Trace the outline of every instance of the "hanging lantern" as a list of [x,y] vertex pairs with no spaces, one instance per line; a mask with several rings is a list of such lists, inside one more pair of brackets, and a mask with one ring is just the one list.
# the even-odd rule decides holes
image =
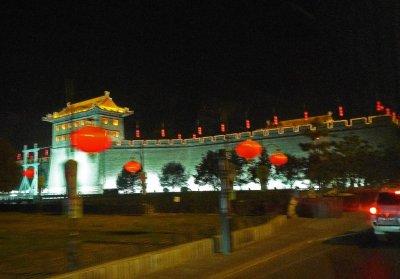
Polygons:
[[22,157],[21,153],[18,153],[17,156],[17,161],[19,161],[23,158]]
[[246,129],[250,129],[251,128],[251,124],[249,119],[246,119],[245,121],[245,125]]
[[376,111],[380,112],[381,111],[385,108],[384,107],[381,102],[382,101],[376,101]]
[[197,130],[198,135],[200,135],[201,137],[202,133],[202,128],[203,127],[199,126],[198,125]]
[[237,145],[236,144],[235,150],[238,156],[239,156],[248,160],[252,159],[260,155],[262,151],[262,147],[257,141],[251,140],[249,139],[242,142]]
[[166,134],[165,130],[163,127],[161,130],[161,137],[164,138],[165,138]]
[[275,115],[273,117],[273,123],[276,127],[278,125],[279,121],[278,122],[278,117],[279,116]]
[[44,156],[47,157],[49,156],[49,149],[46,148],[44,151]]
[[385,111],[386,116],[387,115],[391,115],[391,109],[390,108],[386,108]]
[[28,178],[28,179],[32,179],[34,176],[35,172],[33,168],[29,168],[25,170],[22,173],[22,175]]
[[195,139],[196,139],[196,134],[192,134],[192,138]]
[[308,120],[309,115],[308,112],[309,111],[304,111],[304,119],[307,120]]
[[135,133],[135,137],[138,138],[142,137],[141,136],[140,129],[136,129]]
[[177,136],[178,139],[182,139],[182,134],[178,133]]
[[288,162],[288,158],[284,153],[280,151],[277,151],[275,152],[269,156],[269,160],[271,164],[277,166],[281,166],[287,163]]
[[226,127],[224,123],[221,123],[220,126],[220,131],[223,133],[227,132],[226,131]]
[[93,126],[85,126],[71,133],[70,138],[72,146],[77,149],[86,152],[94,153],[101,152],[111,147],[112,142],[105,129],[99,127]]
[[343,106],[339,106],[338,109],[338,113],[340,117],[343,117],[344,115],[344,110]]
[[127,172],[131,173],[135,173],[139,172],[142,168],[141,164],[138,162],[134,161],[130,161],[126,163],[125,162],[124,168]]

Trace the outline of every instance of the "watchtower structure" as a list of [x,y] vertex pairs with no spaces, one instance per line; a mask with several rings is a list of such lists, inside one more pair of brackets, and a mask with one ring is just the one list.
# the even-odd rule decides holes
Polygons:
[[[38,143],[35,143],[33,148],[29,149],[28,150],[27,145],[24,145],[22,152],[23,154],[23,158],[22,167],[24,172],[29,168],[33,168],[34,172],[34,174],[31,181],[25,176],[23,176],[23,178],[19,187],[19,192],[20,194],[24,194],[32,196],[37,194],[38,188],[38,174],[39,158],[38,154],[40,149],[37,144]],[[30,156],[30,154],[33,154],[33,157]]]
[[[41,120],[52,123],[52,143],[51,150],[52,154],[50,164],[50,174],[48,184],[51,192],[55,192],[61,194],[65,193],[64,164],[67,159],[75,159],[78,163],[78,192],[101,193],[104,177],[105,160],[104,153],[100,154],[85,154],[84,152],[76,151],[71,148],[70,135],[73,131],[85,126],[96,126],[104,128],[110,137],[114,142],[124,140],[124,118],[134,113],[127,108],[116,105],[110,96],[110,92],[105,91],[103,96],[96,97],[91,99],[75,103],[67,103],[66,107],[59,111],[47,115]],[[87,189],[80,189],[80,186],[86,185]]]

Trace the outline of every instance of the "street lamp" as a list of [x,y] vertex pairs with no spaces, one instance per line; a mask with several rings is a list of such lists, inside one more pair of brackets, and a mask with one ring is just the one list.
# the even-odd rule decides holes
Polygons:
[[[232,167],[229,161],[231,155],[224,150],[219,159],[218,164],[221,182],[220,203],[221,232],[221,239],[220,248],[222,253],[226,255],[230,253],[231,249],[230,236],[230,225],[231,213],[229,196],[233,189],[232,176]],[[247,160],[253,159],[261,155],[262,151],[262,146],[256,141],[249,139],[236,145],[235,150],[237,155]],[[269,160],[272,165],[279,166],[286,164],[288,159],[284,153],[278,149],[269,156]]]

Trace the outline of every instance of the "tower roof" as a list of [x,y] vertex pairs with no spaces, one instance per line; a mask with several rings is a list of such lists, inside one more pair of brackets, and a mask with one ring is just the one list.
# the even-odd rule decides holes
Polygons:
[[117,113],[123,116],[127,116],[132,114],[134,112],[129,110],[129,108],[125,107],[121,107],[117,106],[110,96],[110,91],[104,91],[104,95],[72,104],[67,102],[67,106],[58,112],[54,112],[43,117],[43,121],[50,121],[67,116],[79,113],[88,111],[93,109],[98,108],[105,111]]

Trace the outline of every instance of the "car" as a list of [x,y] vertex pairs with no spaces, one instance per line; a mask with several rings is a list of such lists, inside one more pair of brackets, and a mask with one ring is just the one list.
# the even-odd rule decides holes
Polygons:
[[400,187],[398,188],[382,188],[379,192],[377,196],[376,200],[374,204],[370,209],[372,227],[378,240],[386,241],[388,236],[398,235],[396,236],[400,239]]

